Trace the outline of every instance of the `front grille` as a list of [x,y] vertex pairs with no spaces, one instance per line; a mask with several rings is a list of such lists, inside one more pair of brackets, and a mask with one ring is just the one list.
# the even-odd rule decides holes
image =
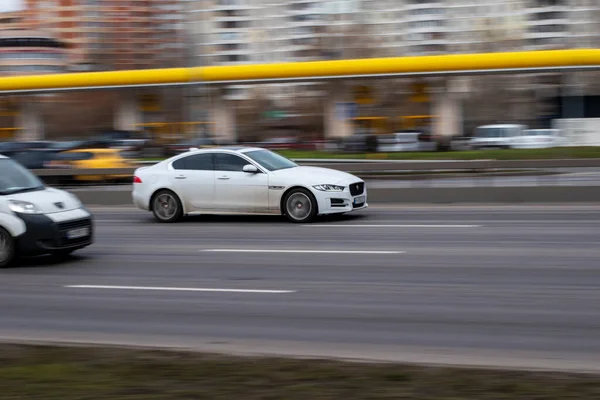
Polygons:
[[[59,239],[59,246],[61,247],[76,246],[74,245],[84,244],[90,241],[93,233],[92,230],[92,222],[90,218],[84,218],[86,219],[81,219],[57,223],[58,230],[60,231],[61,235]],[[78,238],[70,239],[67,236],[67,232],[76,229],[85,228],[88,227],[90,234],[87,236]]]
[[57,228],[58,226],[59,231],[64,232],[74,229],[82,228],[91,226],[91,219],[87,218],[83,219],[81,219],[57,223]]
[[350,185],[350,192],[352,196],[357,196],[363,193],[365,185],[364,182],[357,182],[359,183],[354,183]]

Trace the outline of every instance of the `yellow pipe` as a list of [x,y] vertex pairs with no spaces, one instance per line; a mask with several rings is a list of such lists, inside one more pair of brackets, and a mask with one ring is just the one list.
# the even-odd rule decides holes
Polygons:
[[600,65],[600,49],[585,49],[581,50],[562,50],[522,52],[448,55],[348,60],[303,62],[290,63],[207,67],[203,68],[197,68],[192,75],[199,75],[199,79],[206,82],[217,81],[228,81],[282,79],[289,78],[376,75],[411,73],[454,72],[456,71],[541,68],[587,66]]
[[146,86],[171,85],[199,82],[219,82],[258,81],[301,78],[318,80],[330,77],[391,75],[395,74],[455,72],[545,68],[586,67],[600,66],[600,49],[566,50],[450,55],[325,61],[248,65],[183,68],[76,73],[7,77],[0,78],[0,92],[10,92],[61,89],[99,88],[129,86]]
[[157,69],[98,72],[54,74],[8,77],[4,77],[0,78],[0,91],[47,89],[55,89],[85,87],[98,87],[134,85],[150,85],[173,84],[190,82],[190,69],[182,68],[175,69]]

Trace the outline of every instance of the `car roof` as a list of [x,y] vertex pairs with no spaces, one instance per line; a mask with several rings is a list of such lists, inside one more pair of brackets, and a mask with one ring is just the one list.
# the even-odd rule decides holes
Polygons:
[[110,154],[117,153],[120,151],[117,149],[95,148],[87,148],[85,149],[75,149],[66,151],[64,152],[73,153],[83,153],[88,152],[100,154]]
[[259,150],[264,150],[263,148],[246,146],[220,146],[216,147],[197,149],[193,149],[187,152],[210,152],[219,151],[223,150],[236,153],[245,153],[250,151]]
[[483,125],[476,127],[479,128],[506,128],[519,127],[523,127],[526,125],[518,124],[492,124],[490,125]]

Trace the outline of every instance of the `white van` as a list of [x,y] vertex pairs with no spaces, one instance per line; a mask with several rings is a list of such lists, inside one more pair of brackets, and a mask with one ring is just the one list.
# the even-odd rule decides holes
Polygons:
[[515,139],[521,136],[526,128],[524,125],[514,124],[500,124],[496,125],[490,125],[480,126],[475,129],[474,135],[471,139],[469,143],[472,149],[499,148],[506,149],[513,148]]
[[77,197],[65,191],[47,187],[32,173],[15,161],[0,155],[0,267],[9,266],[17,256],[28,256],[47,255],[66,256],[74,251],[91,245],[93,241],[93,221],[92,216],[81,203]]
[[397,133],[382,135],[378,138],[378,152],[413,152],[434,151],[437,145],[434,140],[424,140],[424,138],[429,136],[419,132],[401,132]]

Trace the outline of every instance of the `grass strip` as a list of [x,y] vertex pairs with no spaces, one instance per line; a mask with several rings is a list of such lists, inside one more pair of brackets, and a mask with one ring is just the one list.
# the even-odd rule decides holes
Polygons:
[[579,158],[600,158],[600,147],[556,147],[558,148],[538,149],[506,149],[457,151],[441,152],[405,152],[383,153],[341,153],[312,151],[290,150],[279,150],[278,152],[284,156],[290,158],[300,159],[304,158],[309,159],[360,159],[405,160],[472,160],[483,159],[506,160],[562,159]]
[[[350,153],[296,150],[277,150],[277,152],[286,157],[294,159],[340,159],[407,160],[476,160],[481,159],[504,160],[521,160],[556,159],[600,158],[600,147],[557,147],[559,148],[539,149],[472,150],[466,151],[434,152],[404,152],[382,153]],[[140,161],[157,162],[163,160],[160,158],[145,158]]]
[[0,345],[0,398],[4,400],[28,399],[63,400],[134,400],[172,400],[233,399],[256,400],[280,399],[284,400],[367,399],[445,400],[591,400],[600,398],[600,376],[583,374],[527,372],[413,366],[267,358],[232,357],[180,352],[100,348],[11,345]]

